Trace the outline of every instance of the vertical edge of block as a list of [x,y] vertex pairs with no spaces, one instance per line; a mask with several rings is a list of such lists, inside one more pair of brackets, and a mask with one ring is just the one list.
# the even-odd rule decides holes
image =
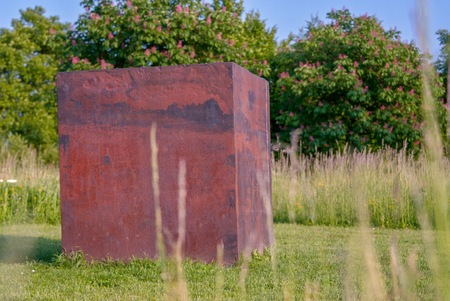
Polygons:
[[271,184],[269,111],[268,82],[234,63],[233,68],[233,77],[234,81],[233,90],[235,111],[234,115],[236,162],[236,206],[238,237],[238,252],[249,253],[256,249],[261,253],[264,248],[273,245],[272,204]]

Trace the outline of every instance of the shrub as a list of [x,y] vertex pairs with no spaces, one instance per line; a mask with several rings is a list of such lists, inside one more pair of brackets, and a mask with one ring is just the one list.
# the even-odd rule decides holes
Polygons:
[[[342,148],[347,144],[359,150],[367,147],[377,150],[384,145],[396,148],[403,147],[406,141],[409,150],[417,151],[421,145],[421,136],[424,123],[421,110],[422,100],[422,77],[421,68],[424,58],[412,42],[401,41],[400,32],[395,29],[385,30],[376,18],[369,16],[351,17],[348,10],[331,11],[327,16],[332,20],[331,24],[321,24],[310,26],[306,35],[290,47],[286,47],[276,55],[273,67],[279,77],[272,91],[272,130],[282,141],[290,141],[290,136],[293,130],[298,129],[304,152],[327,151],[331,148]],[[441,124],[446,123],[446,110],[437,100],[444,92],[442,80],[433,76],[432,81],[437,113],[442,117]]]

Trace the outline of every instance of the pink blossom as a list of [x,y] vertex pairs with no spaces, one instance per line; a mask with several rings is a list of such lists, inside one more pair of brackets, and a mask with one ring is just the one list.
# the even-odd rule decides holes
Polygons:
[[109,24],[110,22],[110,18],[108,17],[107,19],[106,17],[105,24]]
[[282,90],[285,90],[285,86],[282,86]]
[[135,15],[134,19],[135,23],[138,23],[140,19],[140,16],[139,15]]
[[179,5],[177,5],[176,10],[177,12],[181,13],[183,10],[181,6]]
[[263,64],[264,62],[264,65],[267,65],[267,60],[264,60]]
[[388,85],[386,88],[386,91],[390,91],[390,87]]
[[354,66],[355,68],[358,67],[358,62],[356,61],[354,61]]
[[294,115],[292,111],[289,113],[290,118],[291,117],[295,116]]
[[409,92],[407,92],[411,95],[414,95],[414,89],[413,89]]
[[151,49],[151,50],[154,54],[156,51],[156,46],[153,46]]
[[91,13],[90,16],[90,17],[92,20],[96,19],[96,14],[95,13]]
[[230,43],[229,44],[232,48],[234,45],[234,39],[231,39]]
[[310,141],[314,141],[314,140],[313,136],[311,136],[309,137]]
[[420,141],[418,141],[414,142],[415,145],[419,145],[420,143]]
[[247,59],[246,61],[245,59],[243,62],[244,65],[247,65],[248,63]]
[[283,112],[280,108],[280,113],[282,116]]
[[162,28],[162,26],[158,26],[157,29],[158,32],[161,32]]
[[184,9],[184,11],[187,15],[189,12],[189,7],[186,6]]
[[357,83],[354,87],[354,89],[358,89],[359,87]]
[[247,43],[245,41],[243,44],[243,48],[244,50],[247,46]]
[[222,11],[226,11],[226,7],[224,6],[223,5]]
[[76,41],[74,40],[72,40],[72,46],[76,46]]
[[132,4],[130,0],[128,0],[127,3],[127,5],[128,7],[132,7]]
[[408,118],[405,118],[404,120],[404,124],[406,124],[408,120]]
[[193,50],[190,55],[190,57],[192,60],[195,56],[195,52]]
[[109,31],[108,37],[109,39],[113,39],[114,37],[114,35],[110,32]]
[[353,135],[353,132],[351,131],[348,132],[350,133],[348,134]]
[[177,48],[182,48],[182,42],[180,39],[178,42]]
[[233,17],[236,18],[237,17],[237,13],[233,13]]
[[386,124],[382,127],[386,129],[388,126],[388,124]]
[[385,68],[389,68],[389,64],[387,63],[386,62]]
[[212,17],[208,16],[206,22],[207,24],[211,24],[212,20],[211,22],[211,18]]
[[298,83],[298,80],[297,79],[293,79],[294,83]]
[[329,122],[329,127],[332,128],[333,126],[332,122]]
[[323,106],[323,104],[320,100],[318,104],[319,106]]
[[86,12],[88,12],[90,8],[88,7],[90,6],[86,6],[85,9]]
[[123,49],[125,49],[125,44],[123,42],[121,45],[122,50]]
[[221,40],[222,40],[222,32],[220,32],[217,36],[218,39]]
[[101,69],[106,69],[106,68],[108,65],[102,58],[101,63]]
[[150,49],[146,49],[144,53],[144,55],[148,56],[149,54],[150,56]]
[[50,28],[49,31],[50,35],[53,35],[56,31],[52,28]]
[[80,60],[78,56],[75,56],[72,60],[72,64],[76,64],[76,63],[80,62]]
[[152,11],[149,11],[148,14],[150,16],[152,16]]

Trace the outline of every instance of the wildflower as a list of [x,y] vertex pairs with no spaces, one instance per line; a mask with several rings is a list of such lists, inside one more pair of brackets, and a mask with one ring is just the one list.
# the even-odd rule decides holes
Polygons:
[[229,44],[232,48],[234,45],[234,39],[232,39]]
[[179,5],[177,5],[176,11],[180,13],[183,11],[182,7]]
[[178,42],[177,48],[182,48],[182,42],[180,39]]
[[51,27],[49,31],[50,35],[53,35],[56,31],[52,28]]
[[211,24],[212,20],[211,22],[211,18],[212,17],[208,16],[206,22],[208,25]]
[[226,7],[224,6],[223,5],[222,11],[226,11]]
[[388,85],[386,88],[386,91],[390,91],[390,87]]
[[76,46],[76,41],[74,40],[72,40],[72,46]]
[[331,129],[333,125],[332,122],[329,122],[329,126]]
[[289,115],[291,117],[295,116],[294,115],[292,111],[291,111]]
[[110,32],[109,31],[108,37],[109,39],[113,39],[114,37],[114,35]]
[[[398,91],[403,91],[403,87],[401,85],[398,89]],[[398,106],[398,103],[397,104]]]
[[150,49],[146,49],[144,53],[144,55],[148,56],[150,53]]
[[162,26],[158,26],[157,29],[158,32],[161,32],[162,28]]
[[311,136],[309,137],[310,141],[314,141],[314,140],[313,136]]
[[280,113],[282,116],[283,112],[280,108]]
[[149,11],[148,14],[150,16],[152,16],[152,11]]
[[195,56],[195,52],[193,50],[190,55],[190,57],[192,60]]
[[320,100],[318,104],[319,106],[323,106],[323,104]]
[[218,39],[221,40],[222,40],[222,32],[220,32],[217,36]]
[[237,17],[237,13],[233,13],[233,17],[236,18]]
[[86,6],[85,9],[86,12],[88,12],[90,8],[88,7],[90,6]]
[[389,129],[389,132],[392,132],[393,128],[393,127],[392,125]]
[[184,10],[184,11],[187,15],[189,12],[189,7],[186,6]]
[[395,107],[398,107],[399,106],[398,101],[395,105]]
[[411,95],[414,95],[414,89],[413,89],[409,92],[407,92]]
[[382,127],[385,129],[389,126],[386,124]]
[[385,68],[389,68],[389,64],[387,63],[386,62]]
[[76,63],[80,62],[80,60],[78,56],[74,56],[76,57],[72,58],[72,64],[76,64]]
[[416,141],[414,144],[416,145],[420,144],[420,141]]
[[128,7],[132,7],[132,4],[130,0],[128,0],[127,3],[127,5]]
[[137,23],[138,23],[140,19],[140,16],[139,15],[135,15],[134,19],[136,24]]
[[[264,65],[267,65],[267,60],[264,60],[263,64],[264,62]],[[296,81],[295,79],[294,82]]]

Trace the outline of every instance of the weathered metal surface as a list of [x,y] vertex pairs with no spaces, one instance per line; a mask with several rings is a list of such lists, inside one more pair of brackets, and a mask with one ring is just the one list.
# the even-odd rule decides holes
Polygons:
[[157,121],[157,133],[160,196],[166,250],[172,250],[170,242],[177,240],[178,224],[178,166],[180,158],[187,161],[186,236],[183,255],[208,262],[216,258],[218,242],[224,246],[224,263],[234,263],[241,251],[269,246],[274,234],[266,225],[266,214],[257,179],[258,171],[269,176],[265,186],[270,187],[269,145],[269,103],[267,82],[232,63],[106,70],[59,73],[57,77],[60,155],[62,232],[62,246],[67,251],[82,250],[88,257],[96,259],[107,258],[126,260],[133,256],[153,258],[157,254],[151,166],[150,129],[152,122]]

